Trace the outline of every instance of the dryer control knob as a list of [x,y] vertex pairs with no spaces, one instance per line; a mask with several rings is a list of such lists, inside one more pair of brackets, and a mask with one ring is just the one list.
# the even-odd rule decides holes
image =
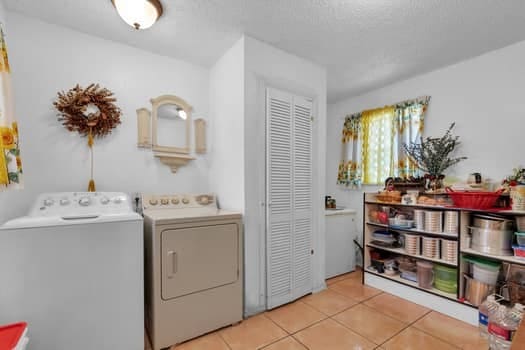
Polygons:
[[109,203],[110,201],[111,200],[107,197],[105,196],[100,199],[101,204],[105,205]]
[[209,204],[209,198],[207,196],[203,196],[199,199],[201,200],[199,201],[201,205],[205,205]]
[[44,205],[47,206],[52,206],[54,204],[54,200],[52,198],[48,198],[44,200]]
[[183,198],[182,201],[183,204],[188,204],[189,203],[189,199],[187,198]]
[[158,200],[152,198],[152,199],[149,200],[150,205],[156,205],[158,204]]
[[61,199],[60,200],[60,205],[64,206],[70,204],[70,200],[67,198],[63,198]]
[[167,205],[169,204],[169,200],[165,198],[164,198],[162,199],[161,200],[161,205]]
[[175,205],[179,204],[180,200],[176,197],[175,197],[171,199],[171,203]]
[[79,205],[83,206],[87,206],[91,204],[91,201],[89,197],[81,197],[79,200]]

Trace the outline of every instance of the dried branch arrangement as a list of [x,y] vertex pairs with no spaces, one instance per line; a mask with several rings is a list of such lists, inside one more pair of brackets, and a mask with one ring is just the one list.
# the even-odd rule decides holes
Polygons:
[[59,112],[58,119],[69,131],[76,131],[83,136],[91,135],[95,137],[101,137],[111,133],[111,130],[120,124],[121,110],[115,105],[116,99],[111,91],[96,84],[91,84],[85,89],[78,85],[66,92],[63,91],[58,93],[58,98],[53,104]]
[[427,137],[424,141],[422,137],[419,143],[410,143],[410,145],[404,144],[404,148],[407,154],[418,166],[422,170],[434,176],[442,175],[445,170],[463,160],[467,159],[467,157],[450,158],[450,155],[460,143],[459,140],[459,136],[452,136],[451,132],[456,123],[452,123],[446,132],[445,135],[439,138]]

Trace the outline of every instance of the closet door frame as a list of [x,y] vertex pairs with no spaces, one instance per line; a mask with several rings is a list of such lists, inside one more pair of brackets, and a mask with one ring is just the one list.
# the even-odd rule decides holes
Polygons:
[[[256,263],[252,270],[256,275],[251,274],[246,276],[245,282],[250,286],[247,290],[247,297],[250,301],[245,300],[246,305],[245,316],[250,316],[267,310],[266,300],[266,160],[266,88],[274,88],[286,91],[293,91],[298,94],[312,99],[314,120],[312,124],[313,142],[313,216],[313,247],[314,251],[313,260],[313,292],[317,292],[326,288],[325,279],[325,256],[324,207],[325,185],[324,170],[326,164],[324,156],[326,127],[319,122],[323,119],[318,117],[320,104],[316,90],[299,83],[274,76],[263,75],[251,72],[245,78],[249,86],[253,86],[254,99],[245,102],[252,105],[256,114],[251,119],[253,124],[244,126],[253,130],[247,133],[252,137],[244,141],[246,146],[256,152],[251,154],[252,160],[252,186],[256,186],[251,195],[246,201],[248,210],[245,214],[246,235],[252,235],[257,242],[257,246],[256,257],[244,257],[251,263]],[[246,96],[253,96],[249,92]]]

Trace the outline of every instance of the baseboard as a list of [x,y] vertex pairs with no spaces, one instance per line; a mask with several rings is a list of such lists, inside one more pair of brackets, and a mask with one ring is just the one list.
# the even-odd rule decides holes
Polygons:
[[428,293],[418,289],[413,288],[366,272],[364,274],[364,280],[366,285],[373,287],[420,305],[470,324],[477,326],[478,324],[478,310],[472,307]]

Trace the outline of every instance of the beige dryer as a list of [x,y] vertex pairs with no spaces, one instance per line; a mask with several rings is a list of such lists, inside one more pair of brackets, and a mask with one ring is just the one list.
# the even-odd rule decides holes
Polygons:
[[143,196],[145,235],[145,305],[146,325],[152,344],[153,350],[159,350],[242,320],[243,312],[243,235],[241,214],[217,209],[214,195],[177,195],[155,196]]

